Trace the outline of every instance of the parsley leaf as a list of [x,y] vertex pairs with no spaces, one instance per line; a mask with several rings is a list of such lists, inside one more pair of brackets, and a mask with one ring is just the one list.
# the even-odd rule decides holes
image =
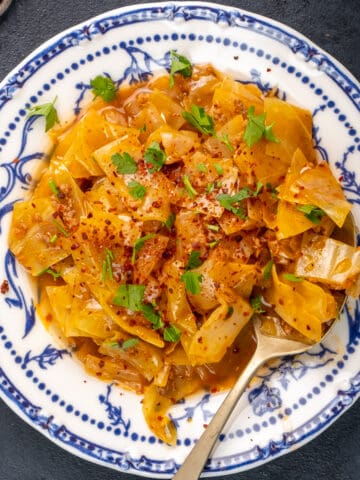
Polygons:
[[255,107],[251,106],[248,110],[248,120],[244,134],[243,139],[250,148],[256,143],[264,136],[268,140],[273,142],[280,143],[280,141],[274,134],[272,130],[273,124],[268,126],[265,125],[266,113],[263,113],[259,115],[255,115]]
[[313,205],[299,205],[295,208],[300,212],[304,213],[305,217],[315,224],[321,223],[320,222],[325,213],[323,210]]
[[202,282],[202,275],[194,272],[188,271],[186,272],[180,276],[180,281],[184,282],[186,290],[192,294],[195,295],[200,293],[201,289],[200,283]]
[[254,313],[261,313],[265,312],[262,305],[261,297],[262,296],[258,295],[252,298],[251,297],[250,303],[254,311]]
[[105,282],[107,276],[111,279],[113,278],[112,263],[113,259],[114,261],[114,256],[111,250],[107,248],[105,250],[105,258],[102,263],[102,281]]
[[99,75],[90,81],[92,89],[93,94],[94,92],[95,98],[99,96],[105,100],[106,102],[110,102],[114,100],[116,96],[116,87],[114,83],[111,78]]
[[216,247],[220,242],[220,239],[217,240],[209,243],[209,248],[212,249]]
[[132,174],[136,173],[138,168],[137,164],[133,158],[129,153],[125,152],[123,154],[117,153],[116,152],[113,156],[112,154],[111,160],[113,164],[117,169],[117,172],[121,174]]
[[69,237],[70,236],[69,232],[67,232],[61,223],[54,219],[53,218],[51,222],[56,226],[56,227],[65,237]]
[[38,116],[45,116],[45,133],[55,125],[55,123],[59,123],[58,113],[54,105],[57,99],[56,96],[52,103],[47,103],[40,105],[36,105],[30,108],[27,117]]
[[200,258],[200,251],[195,250],[190,253],[190,254],[186,268],[187,270],[196,268],[200,266],[203,263],[201,259]]
[[150,173],[152,173],[161,169],[164,164],[166,159],[166,155],[165,153],[161,148],[158,142],[155,141],[151,143],[150,147],[147,148],[144,155],[145,162],[154,166],[150,170],[149,168]]
[[215,232],[219,232],[220,227],[218,226],[220,225],[207,224],[206,227],[210,230]]
[[302,282],[304,279],[293,274],[289,273],[285,273],[282,275],[285,280],[293,282]]
[[215,169],[219,175],[223,175],[224,171],[222,166],[218,163],[216,161],[213,165]]
[[273,199],[278,200],[278,192],[276,188],[269,182],[266,185],[267,190],[269,191]]
[[207,115],[204,108],[193,104],[191,107],[192,113],[186,111],[182,112],[183,118],[192,126],[202,133],[209,135],[216,136],[216,133],[214,127],[214,122],[211,116]]
[[226,146],[230,152],[234,151],[234,148],[231,143],[229,138],[228,134],[223,134],[220,138],[220,139]]
[[208,172],[207,166],[203,163],[197,163],[196,165],[196,169],[201,172],[206,173]]
[[122,343],[121,348],[123,351],[130,349],[128,348],[132,348],[135,346],[139,344],[140,340],[137,338],[129,338]]
[[61,273],[54,270],[50,267],[47,267],[47,268],[38,273],[37,276],[40,276],[46,273],[50,275],[51,275],[54,280],[57,280],[57,278],[61,277]]
[[195,197],[198,193],[192,185],[188,176],[189,175],[184,175],[183,178],[183,182],[186,189],[191,199],[194,199]]
[[271,273],[273,265],[273,260],[271,259],[265,266],[263,272],[263,279],[265,280],[269,280],[271,277]]
[[171,64],[171,68],[170,73],[169,84],[170,88],[174,88],[174,77],[175,73],[179,73],[185,78],[191,77],[192,73],[192,65],[186,57],[179,54],[174,51],[170,51]]
[[58,236],[55,234],[50,238],[49,242],[51,243],[55,243],[58,239]]
[[142,310],[141,310],[145,318],[151,322],[154,330],[156,330],[162,327],[163,327],[163,322],[160,315],[155,310],[154,306],[150,304],[143,304],[142,306]]
[[60,192],[60,191],[56,184],[54,180],[50,179],[52,180],[49,180],[48,184],[50,188],[54,194],[55,196],[59,196]]
[[133,250],[131,259],[131,263],[134,264],[135,262],[137,253],[139,252],[144,245],[146,241],[154,237],[156,235],[152,233],[146,235],[145,236],[138,239],[134,242]]
[[171,231],[175,221],[175,215],[172,211],[169,216],[165,222],[164,221],[164,226],[170,231]]
[[146,187],[142,185],[138,182],[134,180],[132,180],[127,185],[130,194],[133,198],[138,199],[143,199],[146,194]]
[[116,305],[121,306],[130,310],[134,312],[142,310],[143,303],[142,305],[143,296],[145,289],[145,285],[124,284],[119,286],[114,297],[113,302]]
[[177,342],[180,338],[181,336],[181,332],[176,326],[172,325],[169,325],[171,326],[165,328],[163,337],[165,341],[173,342]]
[[253,191],[247,187],[243,187],[239,192],[232,196],[228,194],[222,194],[218,195],[217,199],[222,207],[230,211],[244,220],[247,218],[244,209],[240,204],[243,200],[252,197],[256,197],[260,192],[263,186],[262,182],[258,182],[256,186],[256,190]]

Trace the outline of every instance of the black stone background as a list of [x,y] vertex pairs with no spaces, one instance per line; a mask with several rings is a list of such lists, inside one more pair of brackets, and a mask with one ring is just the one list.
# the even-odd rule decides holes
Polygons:
[[[0,400],[0,480],[135,480],[141,477],[118,472],[95,465],[71,455],[55,445],[22,421]],[[255,0],[233,1],[226,0],[222,3],[259,13],[285,23],[308,37],[339,60],[359,79],[360,75],[360,2],[356,0]],[[360,402],[358,402],[320,436],[302,448],[260,467],[241,474],[234,474],[219,478],[232,480],[360,480]],[[0,80],[27,55],[43,42],[64,29],[105,11],[132,3],[128,1],[110,0],[14,0],[9,10],[0,20]]]

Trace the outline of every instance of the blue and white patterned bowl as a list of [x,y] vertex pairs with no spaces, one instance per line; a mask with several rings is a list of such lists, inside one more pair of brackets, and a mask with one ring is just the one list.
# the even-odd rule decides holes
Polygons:
[[[106,73],[119,82],[136,82],[169,65],[169,50],[176,49],[196,63],[209,62],[243,82],[255,82],[264,92],[277,85],[282,96],[313,111],[314,137],[319,156],[329,161],[341,181],[348,198],[353,203],[356,222],[360,224],[360,144],[359,131],[360,89],[356,81],[345,68],[298,33],[274,21],[241,10],[204,3],[177,2],[142,5],[115,10],[73,28],[45,43],[12,72],[0,86],[0,282],[7,280],[10,288],[0,296],[0,395],[22,418],[60,446],[84,458],[113,468],[156,478],[171,478],[223,399],[224,394],[194,396],[173,408],[171,415],[178,428],[178,443],[176,447],[168,447],[154,437],[145,424],[141,411],[140,397],[88,376],[70,352],[46,331],[34,313],[35,293],[29,279],[8,250],[7,239],[13,203],[26,196],[31,183],[31,175],[52,147],[43,132],[43,123],[35,117],[26,120],[26,108],[58,98],[57,105],[62,122],[69,120],[92,98],[89,88],[90,78]],[[240,402],[237,415],[228,426],[206,467],[206,474],[232,473],[251,468],[298,447],[321,432],[355,401],[360,391],[360,305],[358,299],[348,303],[335,331],[321,346],[294,358],[285,358],[262,369]]]

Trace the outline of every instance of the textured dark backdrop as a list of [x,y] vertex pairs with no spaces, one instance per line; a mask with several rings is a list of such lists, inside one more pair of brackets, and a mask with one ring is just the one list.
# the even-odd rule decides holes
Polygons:
[[[0,480],[135,480],[141,477],[123,474],[85,462],[60,449],[15,416],[0,399]],[[241,7],[283,22],[303,33],[339,60],[359,79],[360,75],[359,34],[360,13],[358,0],[258,0],[236,1],[222,0],[226,4]],[[360,476],[360,401],[321,436],[299,450],[246,473],[226,476],[226,480],[358,480]],[[15,0],[9,10],[0,20],[0,80],[27,55],[44,41],[66,28],[107,10],[131,3],[117,0]]]

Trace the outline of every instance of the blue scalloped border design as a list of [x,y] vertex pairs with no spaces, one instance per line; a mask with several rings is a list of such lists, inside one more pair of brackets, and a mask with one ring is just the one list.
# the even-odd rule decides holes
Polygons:
[[[195,6],[175,4],[159,4],[120,13],[86,23],[64,35],[51,45],[26,62],[18,71],[8,78],[0,90],[0,110],[27,81],[41,68],[64,51],[86,40],[91,40],[113,29],[137,23],[162,20],[182,21],[201,20],[251,30],[281,43],[313,64],[335,82],[360,111],[360,89],[327,55],[320,52],[306,41],[268,22],[231,8],[225,9],[207,4]],[[7,398],[16,405],[32,424],[45,431],[51,437],[94,459],[121,469],[141,473],[155,473],[165,476],[175,473],[177,467],[174,460],[156,461],[144,456],[138,459],[129,458],[128,454],[107,449],[76,435],[54,422],[54,418],[42,414],[42,408],[31,404],[12,383],[0,368],[0,389]],[[227,457],[210,459],[205,470],[209,472],[227,472],[271,458],[321,431],[354,401],[360,391],[360,371],[351,381],[350,389],[340,392],[324,409],[295,431],[284,434],[280,442],[273,441],[265,448],[255,447],[251,450]],[[5,199],[17,181],[28,187],[31,178],[22,170],[26,163],[44,157],[40,152],[25,155],[27,137],[32,128],[34,117],[25,122],[19,155],[21,162],[2,164],[9,176],[9,185],[0,191],[0,201]],[[27,376],[56,402],[60,400],[58,395],[45,389],[45,385],[26,367],[32,361],[45,369],[69,352],[54,349],[49,344],[41,354],[19,358],[12,349],[15,363],[21,364]],[[8,305],[25,309],[26,322],[24,336],[30,332],[34,321],[34,306],[26,307],[21,288],[16,286],[17,272],[13,257],[7,253],[8,277],[14,282],[11,286],[17,298],[6,298]],[[344,175],[344,189],[354,195],[353,202],[360,203],[360,190],[353,173],[346,168],[346,160],[356,149],[360,150],[358,136],[349,124],[349,134],[354,141],[337,166]],[[121,408],[113,405],[110,398],[111,386],[107,386],[106,394],[99,397],[108,415],[111,425],[119,425],[127,437],[130,424],[123,419]],[[278,408],[279,392],[267,387],[265,378],[259,390],[253,394],[259,417],[263,414],[262,406],[264,402],[273,401],[273,409]],[[354,353],[354,345],[358,344],[360,325],[359,305],[357,301],[354,316],[347,310],[350,337],[347,349],[348,354]],[[144,38],[119,43],[119,47],[126,49],[132,59],[145,41],[161,41],[161,35],[155,35],[152,39]],[[341,111],[313,84],[308,84],[324,102],[320,109],[331,108],[337,116]],[[0,150],[26,112],[23,108],[0,140]],[[189,34],[189,41],[223,42],[225,46],[229,45],[227,38],[214,38],[210,35],[204,38],[201,34]],[[126,69],[122,78],[132,79],[146,73],[137,70],[136,60],[132,61],[130,67]],[[75,62],[60,74],[49,83],[54,84],[80,66]],[[258,56],[267,56],[264,52],[234,41],[239,50],[248,49]],[[294,74],[294,67],[275,57],[271,61]],[[199,408],[210,419],[211,413],[206,410],[207,395],[193,409]],[[77,113],[87,87],[81,84],[76,87],[81,91],[75,109]],[[327,155],[315,130],[314,135],[316,145],[325,160]],[[0,220],[12,210],[13,202],[3,206],[0,210]],[[306,395],[309,399],[318,394],[327,383],[323,382]],[[243,436],[244,432],[239,431],[220,437],[221,441]],[[251,71],[252,79],[266,89],[256,71]],[[63,402],[67,412],[80,416],[79,412]],[[287,374],[293,374],[296,369],[290,372],[289,359],[284,359]],[[261,425],[276,423],[276,418],[272,416]],[[38,98],[33,95],[25,107],[37,102]],[[185,414],[176,419],[178,423],[189,415],[185,408]],[[139,437],[134,431],[129,437],[135,442]],[[155,62],[167,67],[167,58]],[[186,438],[183,445],[189,445],[194,441]],[[254,433],[260,429],[259,424],[253,424]],[[336,363],[340,370],[344,364],[342,360]],[[301,80],[305,85],[310,80],[304,76]],[[44,91],[50,90],[51,86],[45,83]],[[104,47],[103,53],[108,54],[111,49]],[[326,381],[331,383],[332,375],[327,375]],[[298,400],[300,406],[306,400],[302,397]],[[155,437],[149,437],[149,443],[155,443]],[[6,342],[5,347],[11,349],[11,342]],[[100,421],[97,428],[104,428],[104,424]],[[346,121],[340,113],[339,121]],[[92,61],[92,55],[88,55],[88,61]],[[337,375],[337,370],[333,368],[333,375]],[[347,361],[348,355],[344,355],[343,360]],[[300,366],[301,375],[305,366]],[[145,441],[145,437],[138,440]]]

